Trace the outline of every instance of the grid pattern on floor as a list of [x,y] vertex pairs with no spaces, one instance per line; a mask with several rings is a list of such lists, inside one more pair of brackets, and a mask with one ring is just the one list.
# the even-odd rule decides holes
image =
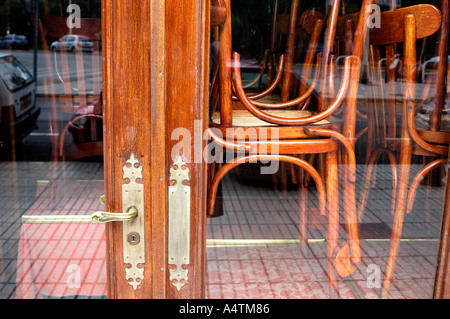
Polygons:
[[[311,214],[315,223],[314,227],[308,227],[309,255],[303,256],[300,252],[298,229],[298,203],[296,190],[289,190],[284,194],[271,188],[258,186],[258,183],[244,183],[237,178],[235,174],[228,174],[223,183],[224,215],[208,219],[207,237],[214,239],[249,239],[249,245],[242,245],[242,241],[235,244],[230,240],[227,245],[208,245],[207,254],[207,298],[329,298],[326,250],[326,219],[320,218],[314,209]],[[393,284],[390,293],[390,298],[432,298],[443,198],[443,187],[433,187],[429,189],[421,186],[418,190],[414,211],[405,217],[402,240]],[[390,227],[392,220],[390,213],[391,191],[391,178],[389,166],[378,165],[375,185],[370,194],[361,228],[363,262],[355,273],[339,282],[340,298],[378,298],[383,278],[389,249]],[[273,243],[272,239],[283,239],[290,242],[287,244]],[[346,230],[341,223],[340,237],[345,240]],[[362,178],[363,169],[360,165],[357,170],[359,182]],[[260,242],[256,245],[254,239],[267,239],[269,243]],[[411,167],[412,175],[419,169],[419,165]],[[314,206],[314,197],[310,196],[309,204]],[[342,206],[340,220],[344,220]]]
[[47,298],[56,297],[101,298],[106,295],[106,278],[104,225],[60,224],[22,224],[21,219],[22,215],[86,215],[101,209],[101,204],[98,199],[103,192],[103,167],[101,163],[40,163],[19,162],[15,163],[2,163],[1,179],[9,182],[7,194],[0,197],[1,202],[5,205],[19,203],[24,204],[22,208],[8,210],[0,218],[2,227],[1,240],[3,252],[0,267],[0,298]]
[[[104,298],[106,291],[106,277],[104,253],[104,227],[89,225],[22,225],[21,216],[25,214],[87,214],[102,207],[97,199],[103,192],[103,169],[101,163],[68,163],[54,167],[48,163],[28,162],[0,163],[0,180],[4,186],[0,196],[0,204],[4,208],[0,218],[0,298],[29,298],[74,297]],[[320,217],[314,208],[315,194],[312,188],[309,198],[311,207],[308,234],[310,250],[306,256],[301,255],[298,239],[298,205],[296,189],[291,189],[284,195],[258,183],[242,183],[235,173],[229,173],[223,183],[224,215],[208,219],[207,230],[206,298],[329,298],[326,249],[326,219]],[[420,186],[413,213],[406,216],[402,241],[390,298],[432,298],[444,187],[433,187],[429,190]],[[377,184],[371,191],[362,227],[364,231],[362,244],[363,262],[355,273],[339,281],[340,297],[345,298],[378,298],[389,246],[389,236],[392,219],[390,212],[391,177],[389,168],[379,164],[377,171]],[[362,167],[358,167],[358,181],[362,178]],[[345,229],[342,224],[340,235],[345,239]]]

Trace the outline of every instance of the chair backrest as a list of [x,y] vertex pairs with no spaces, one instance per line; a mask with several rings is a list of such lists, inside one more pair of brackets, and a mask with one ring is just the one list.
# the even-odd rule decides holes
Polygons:
[[[281,85],[281,101],[287,101],[290,97],[293,83],[292,78],[292,67],[294,63],[296,40],[297,37],[305,39],[305,35],[309,36],[306,52],[305,60],[306,64],[312,64],[315,58],[317,46],[323,27],[323,15],[316,11],[308,10],[298,19],[299,0],[292,0],[290,11],[288,15],[277,15],[275,24],[277,32],[285,36],[285,60]],[[214,22],[214,27],[218,26],[219,30],[214,30],[218,34],[219,40],[217,45],[218,49],[219,62],[218,73],[219,98],[221,122],[224,125],[231,125],[232,121],[232,109],[231,58],[232,49],[231,26],[231,7],[230,0],[213,0],[212,3],[215,7],[211,14],[217,15],[210,20]],[[302,72],[302,77],[309,78],[312,72],[312,68],[305,68]],[[304,83],[301,83],[297,92],[302,92],[306,91]],[[223,8],[226,8],[226,14],[223,13]],[[212,87],[210,92],[214,92],[214,87]],[[274,1],[275,6],[278,1]],[[215,21],[221,21],[217,24]],[[213,76],[214,81],[217,78]],[[224,22],[222,18],[226,18]]]
[[448,49],[449,35],[449,11],[450,9],[448,0],[441,0],[440,3],[441,17],[442,15],[441,27],[438,39],[438,44],[436,48],[436,55],[439,59],[437,66],[437,72],[435,81],[436,85],[435,106],[430,115],[429,127],[431,131],[436,131],[440,130],[441,124],[441,116],[442,112],[445,108],[446,93],[447,89],[446,84],[446,80],[448,68],[448,57],[449,53]]
[[353,37],[354,31],[357,25],[360,13],[361,12],[357,12],[345,15],[339,17],[337,22],[336,31],[336,40],[334,48],[334,54],[337,56],[344,55],[348,55],[352,54],[353,48]]
[[[357,57],[359,61],[354,62],[355,59],[347,59],[345,70],[351,70],[343,72],[340,88],[333,101],[325,104],[323,109],[318,107],[320,114],[303,119],[285,119],[273,117],[256,108],[285,108],[298,105],[310,97],[317,83],[316,79],[319,73],[325,89],[320,91],[326,91],[331,86],[327,83],[333,71],[326,67],[330,62],[334,47],[339,8],[339,1],[333,1],[328,18],[323,47],[321,63],[317,66],[313,82],[306,93],[287,102],[281,102],[276,104],[260,102],[245,96],[239,70],[239,54],[235,54],[231,61],[231,18],[229,0],[226,0],[227,14],[226,21],[220,29],[219,57],[220,107],[220,120],[222,125],[231,126],[232,120],[232,105],[230,96],[232,95],[231,76],[231,67],[235,75],[233,83],[236,90],[236,94],[246,108],[254,115],[262,120],[273,124],[288,125],[305,125],[313,123],[318,118],[327,117],[337,110],[345,97],[343,135],[354,143],[356,120],[356,114],[357,94],[360,76],[361,62],[368,27],[367,20],[372,12],[368,10],[374,2],[373,0],[364,0],[361,9],[354,35],[352,56]],[[289,23],[290,30],[295,30],[295,23]],[[346,94],[348,85],[348,97]],[[293,16],[289,19],[294,20]]]
[[[371,29],[369,42],[370,46],[370,61],[369,76],[372,83],[371,92],[372,109],[368,110],[372,113],[371,120],[374,126],[377,143],[389,148],[394,148],[394,141],[397,135],[396,112],[396,94],[399,88],[396,79],[396,72],[397,64],[401,61],[396,58],[397,43],[403,43],[403,57],[402,62],[403,84],[400,89],[403,103],[411,105],[415,99],[417,66],[416,47],[416,40],[430,36],[440,29],[441,21],[441,13],[435,6],[425,4],[424,4],[382,12],[380,16],[380,28]],[[385,55],[386,74],[382,74],[382,59]]]
[[[298,1],[293,1],[292,4],[290,14],[280,14],[277,19],[277,29],[278,33],[286,36],[286,50],[285,67],[282,84],[281,93],[281,101],[284,102],[295,96],[303,94],[308,89],[305,83],[302,79],[310,80],[312,73],[312,68],[318,49],[318,45],[320,37],[324,28],[325,16],[320,12],[316,10],[307,10],[303,11],[299,19],[297,18],[298,12]],[[303,67],[298,83],[299,81],[298,89],[292,84],[296,84],[292,79],[293,63],[302,61]],[[299,108],[306,108],[306,103]],[[303,58],[302,52],[306,52]],[[296,53],[295,51],[296,46],[298,48]],[[299,39],[299,43],[295,42]],[[303,60],[299,60],[301,57]]]

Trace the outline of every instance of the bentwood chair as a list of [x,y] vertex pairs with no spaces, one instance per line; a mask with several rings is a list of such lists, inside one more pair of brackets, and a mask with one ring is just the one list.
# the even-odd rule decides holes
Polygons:
[[[271,43],[274,42],[273,38],[284,40],[285,49],[280,58],[279,64],[276,70],[275,76],[271,82],[266,83],[266,89],[256,93],[247,94],[255,105],[263,107],[267,109],[274,109],[295,108],[300,110],[304,110],[316,104],[317,98],[314,94],[314,91],[307,93],[311,95],[303,102],[296,105],[285,106],[283,103],[303,94],[308,90],[308,85],[307,81],[312,78],[312,74],[314,61],[318,48],[319,40],[322,34],[324,28],[325,16],[317,10],[305,10],[300,14],[300,0],[293,0],[290,5],[289,13],[282,13],[273,18],[276,29],[271,35]],[[287,196],[287,172],[290,171],[290,175],[292,179],[292,183],[300,186],[304,192],[307,188],[302,185],[303,176],[301,168],[297,178],[297,173],[294,165],[281,162],[279,171],[273,175],[272,180],[276,190],[278,182],[278,175],[280,178],[283,197]],[[295,66],[300,65],[300,61],[303,67],[297,76]],[[243,108],[240,102],[233,104],[233,108]],[[249,84],[243,86],[247,93]],[[238,100],[236,96],[232,96],[234,101]],[[272,52],[272,62],[274,55]]]
[[[271,21],[269,47],[264,53],[258,73],[255,77],[243,85],[247,92],[256,93],[248,96],[253,100],[257,100],[262,98],[266,101],[272,99],[276,101],[287,100],[293,85],[299,85],[293,81],[292,66],[301,59],[307,65],[314,63],[315,54],[320,36],[323,29],[323,22],[326,18],[320,11],[308,9],[303,11],[299,16],[300,5],[300,1],[296,0],[292,1],[290,5],[287,13],[282,13],[283,8],[279,8],[280,4],[280,0],[273,0],[271,8]],[[311,73],[310,69],[304,70],[300,79],[311,76],[307,72]],[[263,86],[261,85],[264,73],[268,76]],[[281,92],[270,98],[269,97],[275,93],[276,89],[281,89]],[[268,90],[261,92],[261,87],[265,87]],[[282,55],[280,56],[280,51],[284,51]],[[223,0],[213,0],[213,2],[219,1]],[[286,60],[286,64],[281,64]],[[301,86],[305,87],[304,82]]]
[[[272,81],[268,81],[267,88],[260,92],[256,92],[248,89],[256,79],[243,86],[250,100],[254,101],[255,105],[267,108],[279,109],[284,108],[293,107],[296,105],[291,103],[286,106],[282,104],[270,104],[266,102],[285,102],[289,100],[293,92],[298,95],[298,89],[302,93],[305,93],[307,84],[300,80],[311,78],[312,68],[314,61],[318,44],[324,25],[324,15],[317,11],[311,10],[305,10],[298,19],[299,0],[293,0],[291,6],[289,14],[279,14],[271,18],[275,24],[275,29],[272,33],[271,38],[279,36],[285,38],[285,51],[280,58],[276,68],[276,73]],[[219,58],[219,53],[230,40],[223,41],[224,37],[232,32],[223,33],[223,29],[232,28],[223,21],[225,12],[224,10],[225,0],[212,0],[211,25],[213,28],[214,47],[213,54],[214,58],[217,62]],[[301,46],[306,53],[303,62],[305,66],[295,84],[297,87],[293,89],[295,77],[293,73],[293,68],[296,43],[298,37],[301,41]],[[218,88],[221,84],[217,85],[219,75],[225,72],[219,72],[219,68],[224,63],[216,63],[212,73],[210,100],[213,112],[218,102]],[[230,104],[230,107],[243,109],[240,102],[234,103],[231,101],[226,103]],[[302,105],[298,105],[297,108],[305,109],[308,104],[304,103]],[[262,64],[266,67],[266,54]],[[258,78],[262,75],[263,67],[261,70],[257,77]],[[233,95],[233,101],[238,101],[237,97]],[[270,48],[272,56],[274,56],[273,48]],[[224,25],[220,28],[218,28],[222,22]],[[221,41],[218,40],[220,36]]]
[[[388,260],[382,291],[382,297],[387,297],[393,278],[399,247],[405,213],[411,213],[417,188],[421,181],[431,170],[446,163],[450,133],[434,130],[429,127],[417,127],[417,123],[419,110],[416,106],[417,59],[416,40],[432,35],[441,27],[441,13],[439,9],[431,5],[423,4],[380,13],[381,28],[372,29],[370,35],[370,77],[372,85],[372,102],[368,111],[369,138],[375,147],[370,155],[364,178],[358,213],[359,221],[363,218],[373,167],[382,153],[386,153],[391,163],[393,178],[393,186],[392,209],[394,215]],[[408,190],[412,160],[412,155],[436,157],[436,159],[423,167],[415,177]],[[403,82],[395,82],[395,69],[390,67],[393,63],[398,43],[403,43],[403,61],[402,66]],[[386,79],[383,78],[380,59],[383,56],[381,50],[385,50],[386,62]],[[395,96],[400,93],[403,98],[397,103]]]
[[[208,212],[212,213],[218,186],[223,177],[232,169],[239,165],[253,161],[282,161],[298,166],[307,172],[315,182],[318,194],[318,204],[321,214],[328,216],[327,237],[327,249],[330,290],[333,297],[338,293],[336,275],[346,277],[356,270],[361,260],[358,229],[355,206],[355,174],[354,135],[356,99],[355,91],[359,80],[360,68],[360,59],[345,58],[345,67],[338,92],[329,105],[325,105],[316,112],[288,108],[302,103],[310,98],[321,69],[329,63],[330,49],[334,40],[334,33],[340,1],[334,1],[328,24],[325,48],[321,62],[316,65],[314,80],[304,93],[294,99],[276,104],[258,103],[248,97],[242,85],[239,54],[235,53],[231,56],[231,39],[230,2],[226,0],[227,17],[220,27],[219,76],[219,110],[213,114],[208,133],[217,146],[238,154],[232,160],[224,164],[215,174],[210,186],[208,196]],[[355,33],[353,53],[361,57],[367,29],[366,20],[368,16],[367,7],[373,2],[366,0],[363,4]],[[341,184],[344,191],[345,222],[347,233],[347,240],[339,244],[339,188]],[[298,156],[315,154],[325,154],[325,178],[323,178],[309,162]],[[340,108],[346,97],[342,135],[337,127],[328,121],[329,117]],[[342,151],[345,165],[344,174],[338,174],[337,159],[338,151]],[[233,86],[237,99],[244,109],[233,109]],[[306,202],[300,202],[300,211],[306,206]],[[276,111],[269,108],[275,105]]]
[[[49,121],[52,143],[52,160],[75,160],[83,157],[98,156],[103,155],[102,131],[102,117],[101,72],[101,54],[100,50],[101,42],[101,22],[99,18],[81,18],[81,28],[77,28],[74,35],[67,25],[65,17],[44,15],[40,18],[38,27],[41,41],[44,50],[45,64],[48,76],[45,80],[45,92],[50,101],[51,113]],[[72,38],[78,37],[82,41],[72,42]]]
[[[271,108],[275,109],[288,108],[306,109],[311,99],[310,98],[296,106],[292,104],[285,106],[275,102],[287,102],[294,92],[298,95],[307,91],[307,84],[301,79],[311,79],[314,61],[318,45],[319,39],[322,33],[325,18],[323,14],[315,10],[306,10],[299,16],[299,0],[293,0],[290,6],[289,13],[278,13],[278,1],[275,0],[273,4],[270,50],[266,51],[260,72],[254,80],[243,86],[249,98],[257,105],[263,104],[265,108]],[[224,45],[227,41],[218,42],[220,21],[224,19],[224,0],[212,0],[211,5],[211,25],[213,29],[213,58],[217,62],[219,58],[219,53],[223,48],[219,49],[220,43]],[[210,100],[211,110],[213,117],[213,121],[217,121],[219,113],[214,113],[219,100],[218,80],[220,63],[213,63]],[[276,188],[280,176],[283,195],[286,195],[287,187],[287,169],[285,163],[281,163],[280,171],[273,175],[272,180]],[[268,79],[264,90],[258,91],[251,87],[262,75],[266,68]],[[293,71],[294,64],[300,62],[295,56],[298,52],[305,52],[303,59],[303,67],[300,77],[295,75]],[[276,43],[280,42],[285,39],[285,50],[274,67],[276,59],[275,54]],[[244,108],[236,96],[233,96],[232,109],[241,109],[240,114],[245,115]],[[297,173],[292,165],[289,165],[293,184],[297,184]],[[213,164],[210,170],[214,171],[217,167]]]
[[[295,0],[291,2],[289,13],[276,14],[278,7],[273,9],[272,23],[271,44],[275,38],[285,39],[285,51],[281,56],[275,77],[265,90],[254,93],[247,89],[246,92],[255,105],[272,108],[279,113],[281,109],[292,108],[303,109],[307,107],[310,97],[303,102],[296,105],[292,103],[284,104],[275,102],[288,102],[293,89],[303,94],[307,89],[306,82],[301,79],[310,79],[313,68],[314,60],[325,17],[319,11],[305,10],[298,20],[299,12],[299,0]],[[218,61],[225,54],[219,55],[219,52],[231,52],[230,48],[226,47],[231,40],[226,39],[231,32],[223,32],[231,26],[225,25],[226,19],[225,0],[212,0],[211,5],[211,24],[214,29],[214,39],[213,52],[214,60]],[[220,112],[215,112],[219,99],[219,86],[222,86],[220,92],[227,92],[229,81],[218,81],[220,65],[225,66],[225,62],[213,64],[210,101],[213,122],[220,123]],[[256,119],[249,113],[235,95],[230,102],[225,98],[221,98],[222,104],[233,108],[236,116],[245,120]],[[278,176],[280,176],[283,195],[286,195],[287,187],[287,170],[286,163],[281,162],[279,171],[271,177],[276,189]],[[300,79],[294,75],[293,70],[295,50],[296,45],[300,49],[296,51],[306,51]],[[299,183],[297,179],[297,173],[293,165],[288,164],[290,169],[293,184],[299,184],[305,200],[307,194],[302,182],[304,178],[301,169],[298,173]],[[306,221],[301,229],[302,249],[306,254]],[[220,164],[213,163],[209,168],[212,176]],[[271,45],[271,52],[274,52],[275,44]],[[312,95],[313,86],[307,94]],[[218,27],[221,23],[225,24],[219,29]],[[274,5],[278,5],[278,1],[274,1]],[[276,59],[272,53],[272,61]],[[296,43],[297,37],[301,43]],[[303,114],[309,114],[306,112],[299,112]],[[227,74],[222,70],[221,74]],[[219,31],[221,32],[219,41]]]

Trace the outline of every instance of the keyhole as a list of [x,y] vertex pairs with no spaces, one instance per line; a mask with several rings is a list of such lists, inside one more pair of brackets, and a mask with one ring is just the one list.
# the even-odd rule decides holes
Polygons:
[[134,245],[138,244],[140,241],[140,235],[138,233],[132,232],[133,233],[128,234],[127,239],[129,244]]

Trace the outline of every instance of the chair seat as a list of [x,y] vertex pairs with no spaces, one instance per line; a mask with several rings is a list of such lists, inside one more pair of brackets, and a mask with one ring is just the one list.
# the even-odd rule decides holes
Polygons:
[[[249,127],[272,126],[278,126],[275,124],[269,123],[262,120],[258,118],[253,115],[247,110],[236,109],[232,113],[232,126]],[[268,114],[279,117],[294,119],[297,118],[304,118],[315,114],[311,111],[301,110],[263,110]],[[220,125],[220,112],[215,112],[211,119],[214,124]],[[324,120],[314,123],[316,125],[325,125],[331,123],[327,120]]]
[[[415,117],[415,128],[419,130],[427,131],[429,128],[429,123],[430,115],[431,114],[427,113],[418,112]],[[450,114],[442,114],[441,119],[441,123],[440,132],[445,132],[450,133]],[[402,113],[403,107],[402,103],[395,103],[396,120],[401,126],[402,117]]]

